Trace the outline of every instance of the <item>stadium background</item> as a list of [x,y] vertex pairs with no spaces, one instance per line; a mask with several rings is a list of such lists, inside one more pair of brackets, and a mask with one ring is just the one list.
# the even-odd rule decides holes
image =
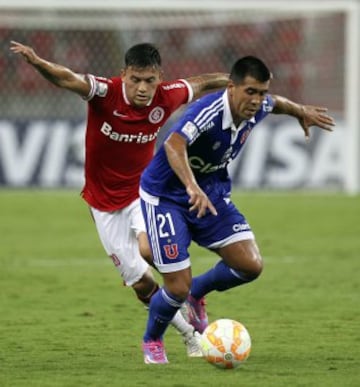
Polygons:
[[[272,387],[360,387],[359,352],[359,233],[360,196],[333,192],[347,188],[347,160],[358,159],[359,138],[360,0],[250,0],[141,0],[0,0],[0,331],[0,387],[140,386],[175,387],[223,386]],[[170,362],[169,367],[145,367],[139,347],[147,316],[141,304],[134,302],[131,289],[123,287],[121,279],[103,250],[85,203],[76,193],[82,183],[83,144],[86,106],[79,97],[51,86],[8,49],[11,38],[34,45],[38,52],[79,71],[109,76],[119,71],[125,49],[139,40],[153,40],[161,49],[167,78],[190,75],[197,71],[223,71],[238,54],[255,53],[266,60],[274,73],[273,90],[305,102],[327,105],[337,120],[337,130],[330,134],[316,131],[307,146],[296,122],[279,116],[271,117],[253,133],[242,158],[231,167],[238,191],[233,194],[234,203],[244,211],[254,230],[265,261],[265,271],[259,280],[250,285],[223,293],[213,292],[207,299],[209,318],[228,317],[243,322],[252,334],[253,346],[250,361],[237,372],[218,372],[201,359],[188,359],[175,330],[166,335],[166,346]],[[215,262],[216,256],[194,244],[191,248],[193,274],[203,273]],[[260,11],[259,3],[284,5]],[[207,10],[194,9],[205,3]],[[187,12],[180,4],[188,4]]]
[[346,16],[344,9],[316,12],[309,11],[282,12],[278,10],[240,9],[215,10],[174,8],[165,10],[149,7],[149,9],[128,6],[115,8],[50,7],[64,2],[37,1],[45,6],[2,7],[0,14],[0,187],[79,187],[83,184],[84,138],[86,104],[78,96],[56,88],[43,79],[23,60],[9,51],[9,41],[15,40],[31,45],[44,58],[67,66],[78,72],[89,73],[108,77],[119,73],[126,48],[141,41],[154,42],[161,51],[166,79],[185,77],[205,72],[228,71],[234,60],[240,56],[252,54],[260,57],[267,63],[274,75],[271,92],[281,94],[299,102],[326,106],[337,121],[336,131],[331,134],[313,130],[311,143],[305,144],[303,134],[296,121],[282,116],[272,116],[254,132],[242,156],[231,164],[231,172],[235,186],[244,189],[299,189],[343,190],[345,186],[345,157],[344,134],[347,130],[345,119],[345,89],[346,57],[345,52]]

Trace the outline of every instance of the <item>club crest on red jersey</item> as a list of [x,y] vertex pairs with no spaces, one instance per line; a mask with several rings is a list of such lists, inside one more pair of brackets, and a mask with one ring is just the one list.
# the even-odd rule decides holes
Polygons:
[[160,122],[161,122],[164,117],[165,113],[164,109],[161,107],[154,107],[149,114],[149,120],[152,124],[156,124]]

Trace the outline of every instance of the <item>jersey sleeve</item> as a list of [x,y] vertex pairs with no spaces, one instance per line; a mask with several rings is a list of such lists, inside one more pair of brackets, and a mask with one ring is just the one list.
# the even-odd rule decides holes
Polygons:
[[185,79],[181,79],[182,82],[187,86],[188,92],[188,98],[187,103],[191,102],[194,96],[194,92],[192,87],[189,82]]
[[273,111],[275,105],[275,101],[274,100],[270,94],[267,94],[262,104],[262,110],[267,113],[269,113]]
[[111,79],[100,77],[95,76],[91,74],[87,74],[85,78],[89,81],[91,88],[89,94],[85,97],[83,98],[87,101],[90,101],[97,97],[101,98],[105,98],[106,97],[110,94],[112,93],[113,86],[113,82]]
[[165,99],[167,104],[171,110],[171,111],[175,111],[177,109],[182,105],[191,102],[194,94],[191,85],[185,79],[179,79],[174,81],[168,82],[163,82],[160,86],[162,90],[162,93]]
[[184,137],[189,145],[191,145],[200,135],[200,130],[197,126],[193,121],[188,120],[183,122],[181,125],[179,125],[176,131],[178,133],[183,137]]

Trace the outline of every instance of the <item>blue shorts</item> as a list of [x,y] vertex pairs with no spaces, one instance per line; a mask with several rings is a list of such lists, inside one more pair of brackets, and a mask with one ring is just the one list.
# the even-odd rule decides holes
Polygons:
[[160,273],[164,273],[178,271],[190,267],[190,261],[188,249],[192,240],[201,246],[210,249],[220,248],[235,242],[243,240],[254,239],[254,235],[244,216],[239,212],[230,199],[221,199],[217,203],[213,203],[219,215],[215,216],[209,212],[203,217],[198,220],[196,211],[190,212],[188,208],[180,206],[173,202],[161,200],[157,205],[146,202],[142,199],[141,204],[142,210],[153,255],[154,263]]

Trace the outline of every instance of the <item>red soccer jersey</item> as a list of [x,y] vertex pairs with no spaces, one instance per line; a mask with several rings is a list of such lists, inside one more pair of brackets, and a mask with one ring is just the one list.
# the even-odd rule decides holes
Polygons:
[[126,97],[123,83],[120,77],[107,79],[88,75],[92,87],[88,99],[88,112],[86,136],[85,185],[82,191],[82,196],[90,206],[102,211],[111,212],[125,207],[138,198],[139,182],[141,174],[150,161],[154,153],[155,142],[160,129],[175,110],[192,99],[192,89],[186,81],[182,80],[161,83],[158,88],[150,104],[142,108],[131,106]]

